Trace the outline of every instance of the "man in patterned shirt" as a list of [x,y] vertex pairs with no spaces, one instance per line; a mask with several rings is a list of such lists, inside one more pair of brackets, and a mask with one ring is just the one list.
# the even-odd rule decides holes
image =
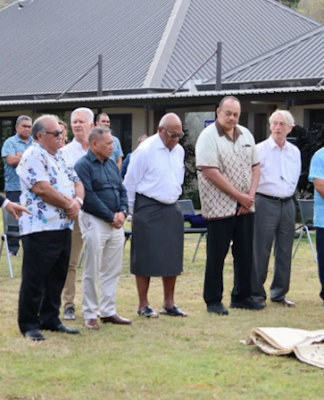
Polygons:
[[241,109],[239,100],[229,95],[221,101],[217,110],[217,120],[202,131],[196,145],[196,162],[201,203],[203,216],[207,221],[207,257],[204,290],[204,299],[207,305],[207,311],[227,316],[228,312],[222,303],[223,285],[223,266],[231,241],[233,241],[232,251],[235,262],[235,283],[232,294],[230,307],[257,310],[262,309],[265,305],[252,301],[251,294],[252,246],[254,219],[254,199],[260,175],[259,164],[254,139],[248,129],[238,125]]
[[22,279],[19,299],[18,322],[20,330],[24,336],[34,340],[45,340],[40,330],[49,330],[73,334],[80,333],[76,330],[65,327],[59,319],[59,310],[61,303],[61,295],[67,273],[71,243],[71,231],[73,227],[73,222],[78,216],[84,197],[84,188],[75,172],[57,151],[61,145],[63,132],[55,116],[45,115],[35,121],[32,128],[32,134],[35,142],[24,154],[17,168],[17,173],[20,178],[22,193],[20,197],[20,203],[30,211],[32,215],[24,214],[19,221],[24,253],[22,271]]

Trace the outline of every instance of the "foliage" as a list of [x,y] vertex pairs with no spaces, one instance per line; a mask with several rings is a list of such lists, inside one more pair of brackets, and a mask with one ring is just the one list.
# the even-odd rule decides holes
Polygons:
[[181,144],[185,151],[185,175],[183,189],[183,193],[182,198],[185,199],[187,198],[192,200],[196,209],[200,209],[201,208],[198,190],[197,189],[197,181],[196,168],[195,161],[196,163],[195,154],[195,148],[194,144],[190,141],[190,137],[188,132],[184,130],[185,134],[183,138],[180,140],[180,144]]
[[324,0],[300,0],[299,3],[298,7],[298,11],[318,21],[323,23],[324,21]]
[[297,8],[298,4],[300,0],[276,0],[278,1],[282,4],[287,6],[291,8]]
[[299,198],[307,198],[312,197],[314,192],[314,188],[313,184],[308,181],[309,169],[311,160],[315,152],[324,146],[324,124],[314,124],[313,126],[307,129],[299,125],[295,126],[289,136],[296,138],[296,144],[300,150],[302,155],[302,170],[300,179],[297,187],[299,194]]

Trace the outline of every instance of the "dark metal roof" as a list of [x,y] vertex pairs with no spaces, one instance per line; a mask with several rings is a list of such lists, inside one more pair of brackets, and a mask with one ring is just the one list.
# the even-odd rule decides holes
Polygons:
[[[222,67],[223,73],[239,65],[295,38],[317,27],[321,24],[314,21],[273,0],[193,0],[190,4],[181,32],[179,36],[166,73],[163,80],[162,85],[169,87],[176,86],[175,82],[182,80],[198,67],[216,48],[216,42],[220,40],[223,44],[223,54]],[[215,79],[216,72],[215,62],[211,61],[195,75],[194,79],[205,79],[209,77]]]
[[[16,3],[0,11],[0,95],[23,94],[62,93],[97,61],[99,53],[103,54],[103,89],[126,88],[138,88],[142,86],[166,26],[176,0],[35,0],[31,3],[26,1],[23,8],[19,9]],[[93,70],[89,75],[73,88],[74,91],[96,90],[97,80],[97,71]]]
[[[22,0],[24,7],[18,10],[18,2],[0,11],[0,97],[62,93],[96,62],[99,53],[103,54],[103,90],[169,87],[174,87],[199,65],[213,50],[218,40],[224,43],[223,71],[229,70],[316,27],[320,24],[272,0],[90,0]],[[74,93],[97,91],[97,74],[95,70],[73,88]],[[215,66],[212,61],[194,77],[206,79],[214,75]]]
[[319,78],[324,77],[324,24],[314,30],[259,57],[250,61],[231,71],[228,71],[224,76],[224,82],[250,82],[270,80],[272,81],[279,80],[289,80],[298,79],[303,80],[313,78]]

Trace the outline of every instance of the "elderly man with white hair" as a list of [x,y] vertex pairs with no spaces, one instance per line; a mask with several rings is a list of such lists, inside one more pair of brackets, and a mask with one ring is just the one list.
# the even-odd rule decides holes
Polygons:
[[267,276],[270,255],[273,243],[275,243],[274,252],[275,258],[273,279],[270,289],[270,295],[271,301],[290,307],[296,305],[285,297],[289,289],[291,269],[291,258],[295,229],[295,206],[293,198],[298,182],[301,170],[301,154],[298,148],[285,139],[294,126],[294,119],[289,111],[277,109],[269,118],[271,134],[269,138],[257,145],[260,164],[260,178],[255,200],[256,213],[254,235],[254,252],[252,282],[252,292],[254,299],[263,304],[267,298],[264,286]]
[[[89,146],[88,140],[90,131],[94,125],[94,115],[91,109],[85,107],[81,107],[74,110],[71,114],[71,126],[74,137],[71,143],[63,147],[62,152],[63,157],[73,169],[77,161],[87,153]],[[83,244],[79,222],[76,218],[72,235],[71,251],[68,271],[63,292],[64,318],[66,320],[75,320],[75,304],[76,282],[76,270]],[[79,199],[81,207],[84,203]]]

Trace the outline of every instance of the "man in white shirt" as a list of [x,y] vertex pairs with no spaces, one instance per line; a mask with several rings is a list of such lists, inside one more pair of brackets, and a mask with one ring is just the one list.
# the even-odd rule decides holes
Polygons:
[[[89,147],[88,140],[90,131],[94,125],[94,113],[88,108],[81,107],[74,110],[71,115],[71,126],[74,137],[73,141],[62,148],[62,154],[65,160],[73,167],[77,161],[87,153]],[[74,302],[76,290],[75,281],[76,283],[76,270],[83,244],[81,232],[78,219],[76,219],[72,236],[71,252],[68,271],[63,292],[64,318],[66,320],[75,320],[75,304]]]
[[177,201],[182,192],[182,186],[184,178],[184,150],[178,143],[183,134],[181,121],[176,114],[169,113],[162,118],[159,124],[157,133],[144,141],[132,154],[124,184],[127,190],[129,210],[133,215],[133,223],[131,249],[131,273],[135,275],[139,299],[139,305],[138,314],[150,318],[155,318],[159,316],[149,304],[147,296],[151,277],[162,277],[164,292],[164,302],[160,314],[184,317],[188,315],[174,304],[174,290],[177,276],[181,274],[183,267],[183,253],[184,225],[182,213]]
[[301,154],[298,148],[290,143],[285,139],[294,126],[294,119],[289,111],[277,109],[269,118],[271,134],[269,138],[257,145],[260,163],[260,178],[255,201],[256,211],[254,237],[254,253],[252,281],[252,290],[253,298],[263,304],[267,297],[264,286],[267,276],[270,255],[273,242],[275,243],[274,253],[275,257],[273,281],[270,288],[270,297],[273,302],[280,303],[286,306],[293,307],[294,303],[286,299],[285,295],[289,290],[292,251],[295,229],[295,207],[293,198],[298,182],[301,170]]
[[78,177],[74,171],[57,150],[61,147],[62,131],[56,117],[49,115],[44,115],[36,120],[33,125],[32,133],[35,143],[25,151],[17,168],[17,173],[20,179],[22,193],[20,197],[20,203],[30,211],[31,215],[23,214],[18,222],[22,238],[24,253],[22,271],[22,279],[19,297],[18,322],[20,330],[25,337],[38,341],[45,339],[39,330],[48,330],[72,334],[78,334],[78,330],[66,328],[61,322],[59,316],[59,311],[61,303],[61,296],[67,272],[71,245],[71,231],[73,227],[73,221],[77,219],[84,197],[84,188]]

